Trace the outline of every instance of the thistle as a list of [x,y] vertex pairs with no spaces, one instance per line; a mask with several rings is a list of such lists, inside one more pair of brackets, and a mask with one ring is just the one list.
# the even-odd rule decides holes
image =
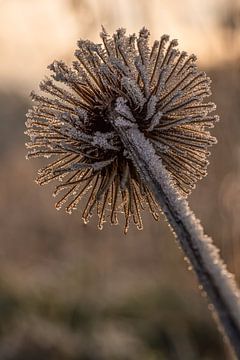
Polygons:
[[76,59],[70,68],[63,61],[55,61],[48,67],[54,74],[40,83],[40,90],[48,95],[32,93],[32,97],[36,104],[28,113],[26,125],[30,141],[27,145],[29,158],[43,156],[48,158],[53,156],[55,160],[39,171],[37,182],[42,185],[56,179],[62,182],[56,186],[54,195],[60,197],[56,204],[58,210],[64,205],[69,213],[76,208],[81,199],[85,198],[82,216],[86,224],[95,210],[97,211],[99,229],[109,219],[112,224],[118,224],[118,214],[123,212],[125,219],[124,231],[126,234],[131,220],[142,230],[141,210],[147,207],[157,221],[162,210],[196,272],[200,282],[214,306],[220,321],[236,352],[240,357],[240,315],[239,294],[233,279],[223,266],[217,250],[212,244],[211,239],[205,235],[199,222],[189,208],[185,199],[195,185],[196,181],[206,175],[208,147],[217,142],[207,130],[218,120],[218,116],[209,114],[215,109],[214,103],[203,100],[210,95],[210,80],[204,72],[198,70],[195,56],[177,50],[177,40],[169,41],[169,37],[164,35],[150,46],[149,39],[149,31],[143,28],[138,37],[134,35],[126,36],[124,29],[120,29],[110,38],[103,28],[101,35],[103,45],[81,40],[75,53]]

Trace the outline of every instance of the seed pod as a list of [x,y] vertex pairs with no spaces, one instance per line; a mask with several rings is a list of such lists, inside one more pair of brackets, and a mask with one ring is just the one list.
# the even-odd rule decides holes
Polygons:
[[128,228],[131,218],[140,230],[142,226],[141,211],[146,205],[156,220],[159,218],[160,208],[156,203],[148,186],[141,178],[126,150],[115,128],[116,124],[123,126],[136,126],[150,142],[171,177],[172,184],[178,191],[180,196],[186,197],[194,187],[197,180],[206,175],[208,148],[217,141],[206,129],[213,126],[218,117],[209,113],[215,109],[215,104],[203,102],[204,98],[210,95],[210,79],[196,67],[196,57],[176,50],[177,40],[169,41],[169,37],[164,35],[150,47],[149,38],[149,31],[143,28],[138,37],[134,35],[126,36],[124,29],[118,29],[111,38],[103,28],[101,35],[103,45],[95,44],[89,41],[79,40],[78,49],[75,53],[77,59],[70,68],[63,61],[55,61],[48,67],[52,72],[52,78],[47,78],[40,83],[41,94],[31,93],[36,105],[28,112],[26,126],[30,141],[27,145],[29,158],[43,156],[48,158],[53,156],[55,160],[39,171],[37,182],[41,185],[46,184],[55,179],[61,181],[53,195],[61,196],[56,205],[57,210],[63,205],[70,214],[76,208],[82,197],[86,199],[83,211],[83,221],[87,222],[96,207],[99,220],[98,225],[100,229],[108,218],[112,224],[116,224],[118,212],[123,212],[125,217],[125,233]]

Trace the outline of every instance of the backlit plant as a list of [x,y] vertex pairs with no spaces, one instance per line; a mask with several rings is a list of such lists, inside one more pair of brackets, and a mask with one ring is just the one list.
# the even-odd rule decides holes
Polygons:
[[85,198],[82,215],[84,222],[88,222],[96,208],[98,218],[98,225],[100,229],[108,219],[112,224],[118,224],[118,214],[123,212],[125,219],[124,231],[127,232],[131,220],[142,230],[141,210],[147,206],[155,219],[159,219],[159,212],[163,212],[193,267],[203,288],[207,293],[214,306],[219,319],[236,352],[240,357],[240,316],[239,293],[232,277],[225,268],[210,238],[205,235],[199,221],[191,211],[185,199],[197,181],[206,175],[208,148],[217,141],[208,131],[219,118],[211,113],[215,108],[214,103],[204,101],[210,94],[210,80],[205,73],[199,70],[196,65],[196,57],[177,50],[177,40],[169,41],[169,37],[164,35],[150,46],[149,31],[143,27],[138,37],[134,35],[126,36],[125,29],[119,29],[111,38],[103,28],[101,35],[103,45],[82,40],[78,41],[78,49],[75,53],[76,59],[70,68],[63,61],[54,61],[49,67],[53,73],[52,78],[47,78],[40,83],[41,94],[31,93],[35,104],[27,115],[27,134],[30,138],[28,149],[28,158],[43,156],[55,158],[47,166],[39,170],[37,181],[41,186],[55,179],[60,180],[54,193],[59,199],[55,205],[58,210],[63,204],[69,214],[76,208],[81,199]]

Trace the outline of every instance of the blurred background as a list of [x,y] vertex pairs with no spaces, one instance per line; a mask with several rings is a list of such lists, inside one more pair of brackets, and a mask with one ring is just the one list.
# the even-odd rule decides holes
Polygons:
[[207,301],[200,293],[194,274],[190,271],[165,221],[154,222],[148,213],[144,214],[144,231],[140,232],[132,228],[125,237],[121,228],[106,225],[102,231],[97,230],[95,222],[84,225],[78,212],[70,216],[62,212],[55,212],[51,185],[42,189],[32,182],[42,161],[26,161],[24,128],[25,114],[30,105],[29,94],[32,89],[37,89],[39,82],[47,72],[46,67],[54,59],[63,59],[69,63],[73,60],[73,52],[79,38],[100,42],[98,35],[102,24],[111,32],[120,27],[126,27],[129,32],[137,32],[144,25],[150,29],[153,40],[166,33],[179,40],[180,49],[195,53],[198,57],[199,66],[208,72],[212,79],[213,100],[217,105],[217,111],[221,118],[213,132],[218,137],[218,145],[213,148],[208,176],[200,182],[190,198],[190,205],[202,222],[206,231],[220,247],[223,258],[240,283],[240,28],[240,0],[114,0],[0,0],[0,287],[0,360],[165,360],[232,359],[227,346],[223,341],[207,308]]

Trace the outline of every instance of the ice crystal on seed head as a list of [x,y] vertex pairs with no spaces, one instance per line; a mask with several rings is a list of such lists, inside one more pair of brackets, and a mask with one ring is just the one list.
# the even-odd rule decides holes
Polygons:
[[182,196],[188,195],[198,179],[206,175],[208,148],[217,141],[205,129],[212,127],[218,116],[209,114],[216,108],[212,102],[203,102],[204,98],[210,95],[210,79],[196,67],[196,57],[176,49],[177,43],[176,39],[169,42],[169,37],[164,35],[151,46],[149,42],[149,31],[143,27],[138,37],[134,35],[126,36],[125,29],[118,29],[111,38],[104,29],[100,34],[103,44],[95,44],[89,41],[80,40],[75,55],[77,59],[70,68],[63,61],[54,61],[48,68],[54,73],[40,83],[41,91],[48,95],[31,93],[36,105],[28,112],[26,126],[30,141],[27,145],[28,149],[28,158],[43,156],[54,157],[53,161],[39,171],[37,181],[41,186],[55,179],[62,181],[57,185],[54,195],[60,195],[60,200],[55,204],[58,210],[63,204],[69,213],[76,208],[81,198],[85,197],[83,220],[87,223],[96,207],[99,220],[98,225],[101,229],[108,217],[113,225],[118,223],[118,213],[123,212],[126,220],[125,233],[131,218],[138,228],[142,228],[141,211],[146,204],[156,220],[160,211],[147,185],[142,180],[135,168],[114,126],[137,127],[152,145],[156,153],[171,176],[172,183]]

